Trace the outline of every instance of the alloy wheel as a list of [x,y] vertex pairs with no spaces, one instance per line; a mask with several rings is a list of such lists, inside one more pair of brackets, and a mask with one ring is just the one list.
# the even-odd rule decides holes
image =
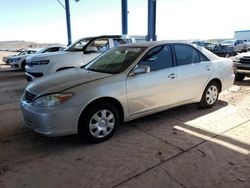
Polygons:
[[209,105],[211,105],[215,103],[217,99],[218,95],[218,90],[216,86],[212,85],[207,89],[206,96],[206,100]]
[[104,109],[95,113],[90,120],[89,125],[89,129],[91,134],[96,138],[103,138],[109,135],[114,128],[115,124],[115,118],[114,114],[111,111]]

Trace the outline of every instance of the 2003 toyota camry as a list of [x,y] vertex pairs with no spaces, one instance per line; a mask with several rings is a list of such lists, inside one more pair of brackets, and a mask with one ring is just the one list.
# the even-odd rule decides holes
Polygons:
[[210,107],[215,104],[221,91],[231,86],[233,82],[234,78],[231,59],[221,58],[203,48],[192,44],[182,43],[164,42],[154,42],[131,44],[112,49],[91,62],[84,67],[71,69],[56,73],[43,78],[38,79],[28,85],[21,100],[21,106],[24,119],[28,126],[38,133],[49,136],[58,136],[78,133],[91,140],[97,142],[103,141],[111,137],[120,123],[124,122],[173,107],[185,104],[199,102],[201,107]]

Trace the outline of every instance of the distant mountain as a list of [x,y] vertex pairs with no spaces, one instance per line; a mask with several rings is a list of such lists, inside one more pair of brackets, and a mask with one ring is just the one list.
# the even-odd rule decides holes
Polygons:
[[40,43],[25,41],[0,41],[0,49],[11,49],[16,50],[24,48],[41,48],[51,46],[65,46],[65,45],[58,43]]

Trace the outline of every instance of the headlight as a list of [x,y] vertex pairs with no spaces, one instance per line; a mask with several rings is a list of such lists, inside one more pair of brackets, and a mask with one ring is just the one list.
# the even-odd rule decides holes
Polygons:
[[36,65],[45,65],[49,63],[49,60],[39,60],[35,61],[31,61],[31,63],[29,64]]
[[233,62],[237,62],[236,63],[240,61],[240,57],[235,56],[233,59]]
[[59,93],[55,94],[51,94],[43,96],[42,96],[38,98],[34,101],[32,103],[33,106],[44,107],[53,107],[61,104],[70,99],[74,94],[72,93]]

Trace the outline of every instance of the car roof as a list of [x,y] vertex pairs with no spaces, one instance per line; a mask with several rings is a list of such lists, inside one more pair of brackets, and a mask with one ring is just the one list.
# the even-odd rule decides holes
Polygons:
[[124,46],[139,47],[152,47],[164,44],[171,44],[176,43],[187,44],[192,46],[196,46],[194,47],[198,46],[194,44],[193,43],[181,41],[175,40],[165,40],[161,41],[157,41],[143,42],[131,43],[123,45]]
[[176,40],[165,40],[163,41],[155,41],[145,42],[131,43],[123,45],[121,46],[132,47],[137,47],[152,48],[160,45],[169,44],[186,44],[191,46],[195,48],[204,54],[210,60],[215,60],[219,58],[219,57],[203,47],[189,42],[180,41]]

